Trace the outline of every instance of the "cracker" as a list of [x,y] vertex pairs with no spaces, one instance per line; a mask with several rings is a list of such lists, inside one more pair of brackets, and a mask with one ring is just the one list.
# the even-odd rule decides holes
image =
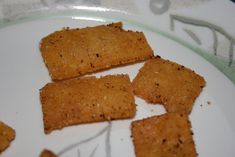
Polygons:
[[197,74],[193,71],[183,66],[171,61],[162,59],[159,56],[146,62],[137,75],[133,81],[134,93],[149,102],[154,103],[162,103],[168,112],[179,112],[183,111],[187,113],[190,113],[192,109],[194,101],[198,96],[202,90],[205,85],[205,81],[203,77]]
[[53,130],[62,128],[66,126],[84,123],[89,123],[93,122],[106,121],[118,119],[130,118],[134,116],[136,111],[136,107],[130,81],[128,75],[109,75],[100,78],[92,77],[85,77],[78,79],[73,79],[51,83],[49,83],[40,90],[40,95],[42,106],[44,125],[44,129],[45,133],[49,133]]
[[41,152],[40,157],[57,157],[52,151],[45,149]]
[[177,113],[168,113],[158,116],[154,116],[146,119],[134,121],[131,125],[131,129],[136,157],[166,157],[196,157],[197,155],[192,135],[190,122],[187,116],[183,114]]
[[139,32],[127,31],[122,29],[122,22],[106,25],[102,25],[94,27],[90,27],[79,29],[66,29],[59,31],[53,33],[42,39],[40,46],[41,53],[45,63],[48,68],[50,75],[53,80],[61,80],[76,77],[84,74],[111,68],[115,66],[131,63],[147,59],[153,56],[153,52],[148,44],[146,39],[143,33]]
[[15,137],[15,133],[14,129],[11,128],[11,127],[0,121],[0,153],[2,152],[10,145],[11,141],[13,141]]

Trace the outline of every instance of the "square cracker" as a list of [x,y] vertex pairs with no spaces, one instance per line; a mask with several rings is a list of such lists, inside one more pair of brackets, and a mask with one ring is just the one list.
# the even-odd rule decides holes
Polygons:
[[79,29],[66,29],[54,32],[45,37],[41,40],[40,47],[41,53],[45,63],[53,80],[61,80],[69,78],[73,78],[84,74],[101,70],[111,68],[115,66],[131,63],[147,59],[153,56],[153,52],[148,44],[146,39],[143,33],[139,32],[127,31],[122,29],[122,22],[106,25],[102,25],[94,27],[90,27]]
[[197,155],[195,147],[192,136],[191,125],[186,114],[175,113],[167,113],[163,115],[151,117],[146,119],[134,121],[131,125],[131,129],[135,151],[136,157],[196,157]]
[[15,137],[15,133],[14,129],[11,128],[11,127],[0,121],[0,153],[2,152],[10,145],[11,141],[13,141]]
[[162,103],[168,112],[175,112],[182,111],[186,113],[190,113],[192,109],[193,103],[200,93],[202,89],[205,85],[205,81],[203,77],[197,74],[193,71],[183,66],[171,61],[160,58],[160,56],[158,56],[153,59],[147,61],[141,69],[133,81],[134,93],[149,102],[156,103]]
[[119,119],[130,118],[134,116],[136,111],[136,107],[134,97],[131,86],[131,83],[128,75],[109,75],[100,78],[92,77],[85,77],[78,79],[72,79],[53,83],[49,83],[40,90],[40,95],[42,106],[44,125],[44,129],[45,133],[49,133],[53,130],[62,128],[66,126],[78,124],[82,123],[86,123],[102,121],[107,121],[115,119]]

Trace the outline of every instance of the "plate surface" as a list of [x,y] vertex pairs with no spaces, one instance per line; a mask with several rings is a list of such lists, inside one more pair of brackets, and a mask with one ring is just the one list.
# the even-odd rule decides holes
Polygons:
[[[160,105],[156,105],[148,104],[144,101],[136,97],[137,113],[134,119],[113,121],[110,123],[105,122],[99,123],[77,125],[53,132],[46,136],[43,131],[43,126],[41,105],[39,99],[39,90],[47,83],[51,81],[46,67],[42,59],[39,49],[39,45],[41,38],[63,27],[84,27],[123,20],[125,30],[126,29],[136,30],[144,32],[150,45],[154,51],[155,55],[159,55],[165,59],[169,59],[192,69],[205,78],[207,85],[196,101],[190,117],[192,123],[197,152],[198,152],[200,157],[219,157],[223,156],[230,157],[235,156],[234,145],[235,147],[235,125],[233,111],[235,111],[234,101],[235,93],[235,86],[229,79],[203,58],[188,48],[164,35],[164,33],[150,29],[151,25],[140,24],[136,18],[129,15],[119,18],[118,15],[112,18],[104,17],[102,12],[99,17],[95,14],[88,17],[84,16],[61,16],[39,19],[5,27],[0,30],[0,70],[1,74],[0,81],[0,120],[12,126],[16,131],[16,138],[8,149],[0,155],[3,157],[12,156],[38,156],[43,149],[47,148],[64,157],[94,157],[98,156],[117,157],[121,156],[126,157],[134,157],[134,149],[130,135],[130,125],[131,121],[148,117],[154,115],[159,115],[165,112],[164,108]],[[97,76],[111,74],[118,74],[122,73],[127,74],[133,79],[143,64],[142,63],[117,68],[93,74]]]

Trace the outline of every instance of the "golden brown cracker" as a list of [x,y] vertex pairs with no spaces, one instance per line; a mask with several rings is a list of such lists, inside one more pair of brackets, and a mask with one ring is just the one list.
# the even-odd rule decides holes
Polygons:
[[159,116],[154,116],[149,118],[132,122],[131,129],[135,151],[136,157],[175,157],[196,157],[197,155],[194,143],[192,136],[190,120],[189,122],[187,115],[182,114],[178,113],[167,113]]
[[66,126],[83,123],[86,123],[102,121],[107,121],[115,119],[119,119],[130,118],[134,116],[136,111],[136,107],[130,81],[128,75],[109,75],[100,78],[92,77],[85,77],[78,79],[72,79],[53,83],[49,83],[40,90],[40,95],[42,106],[45,133],[49,133],[53,130],[62,128]]
[[10,144],[13,139],[14,141],[15,136],[15,132],[14,129],[13,129],[4,123],[0,121],[0,153],[6,149],[8,147],[9,147]]
[[203,77],[197,74],[193,71],[183,66],[171,61],[162,59],[159,56],[146,62],[139,72],[136,77],[133,81],[134,93],[149,102],[156,103],[162,103],[165,107],[168,112],[172,112],[183,111],[187,113],[191,112],[193,104],[195,100],[198,96],[205,85],[205,81]]
[[90,27],[79,29],[64,29],[60,31],[55,32],[45,37],[41,41],[40,48],[42,56],[51,76],[53,80],[61,80],[76,77],[88,73],[110,68],[116,66],[135,62],[147,59],[153,56],[153,52],[148,43],[143,33],[139,32],[127,31],[122,29],[122,22],[106,25],[102,25],[94,27]]
[[41,152],[40,157],[57,157],[52,151],[45,149]]

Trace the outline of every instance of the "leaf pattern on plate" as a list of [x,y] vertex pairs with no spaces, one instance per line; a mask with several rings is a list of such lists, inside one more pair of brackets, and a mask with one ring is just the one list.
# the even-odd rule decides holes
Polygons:
[[[61,156],[62,156],[71,151],[74,149],[77,149],[77,156],[79,157],[83,157],[82,152],[81,154],[82,150],[80,147],[83,145],[87,145],[87,147],[90,147],[89,142],[97,140],[97,138],[105,134],[105,139],[104,143],[105,147],[104,149],[106,156],[107,157],[111,157],[111,148],[110,139],[112,124],[111,122],[108,122],[108,125],[102,129],[93,136],[86,139],[73,144],[69,145],[63,149],[56,155]],[[92,151],[90,151],[91,153],[86,157],[94,157],[96,153],[98,148],[99,148],[99,141],[96,142],[98,142]]]
[[184,30],[195,42],[199,45],[201,45],[201,41],[197,35],[191,30],[186,28],[184,28]]
[[[229,45],[228,62],[228,66],[231,67],[235,64],[233,60],[234,53],[234,49],[233,48],[235,44],[235,38],[234,38],[227,32],[221,27],[214,24],[210,23],[206,21],[195,19],[188,17],[176,15],[170,15],[170,22],[171,30],[174,31],[175,27],[175,21],[181,22],[187,24],[196,26],[201,27],[205,27],[212,31],[213,35],[213,45],[214,55],[217,56],[218,40],[217,33],[219,33],[225,37],[230,43]],[[188,33],[192,38],[192,32]]]

